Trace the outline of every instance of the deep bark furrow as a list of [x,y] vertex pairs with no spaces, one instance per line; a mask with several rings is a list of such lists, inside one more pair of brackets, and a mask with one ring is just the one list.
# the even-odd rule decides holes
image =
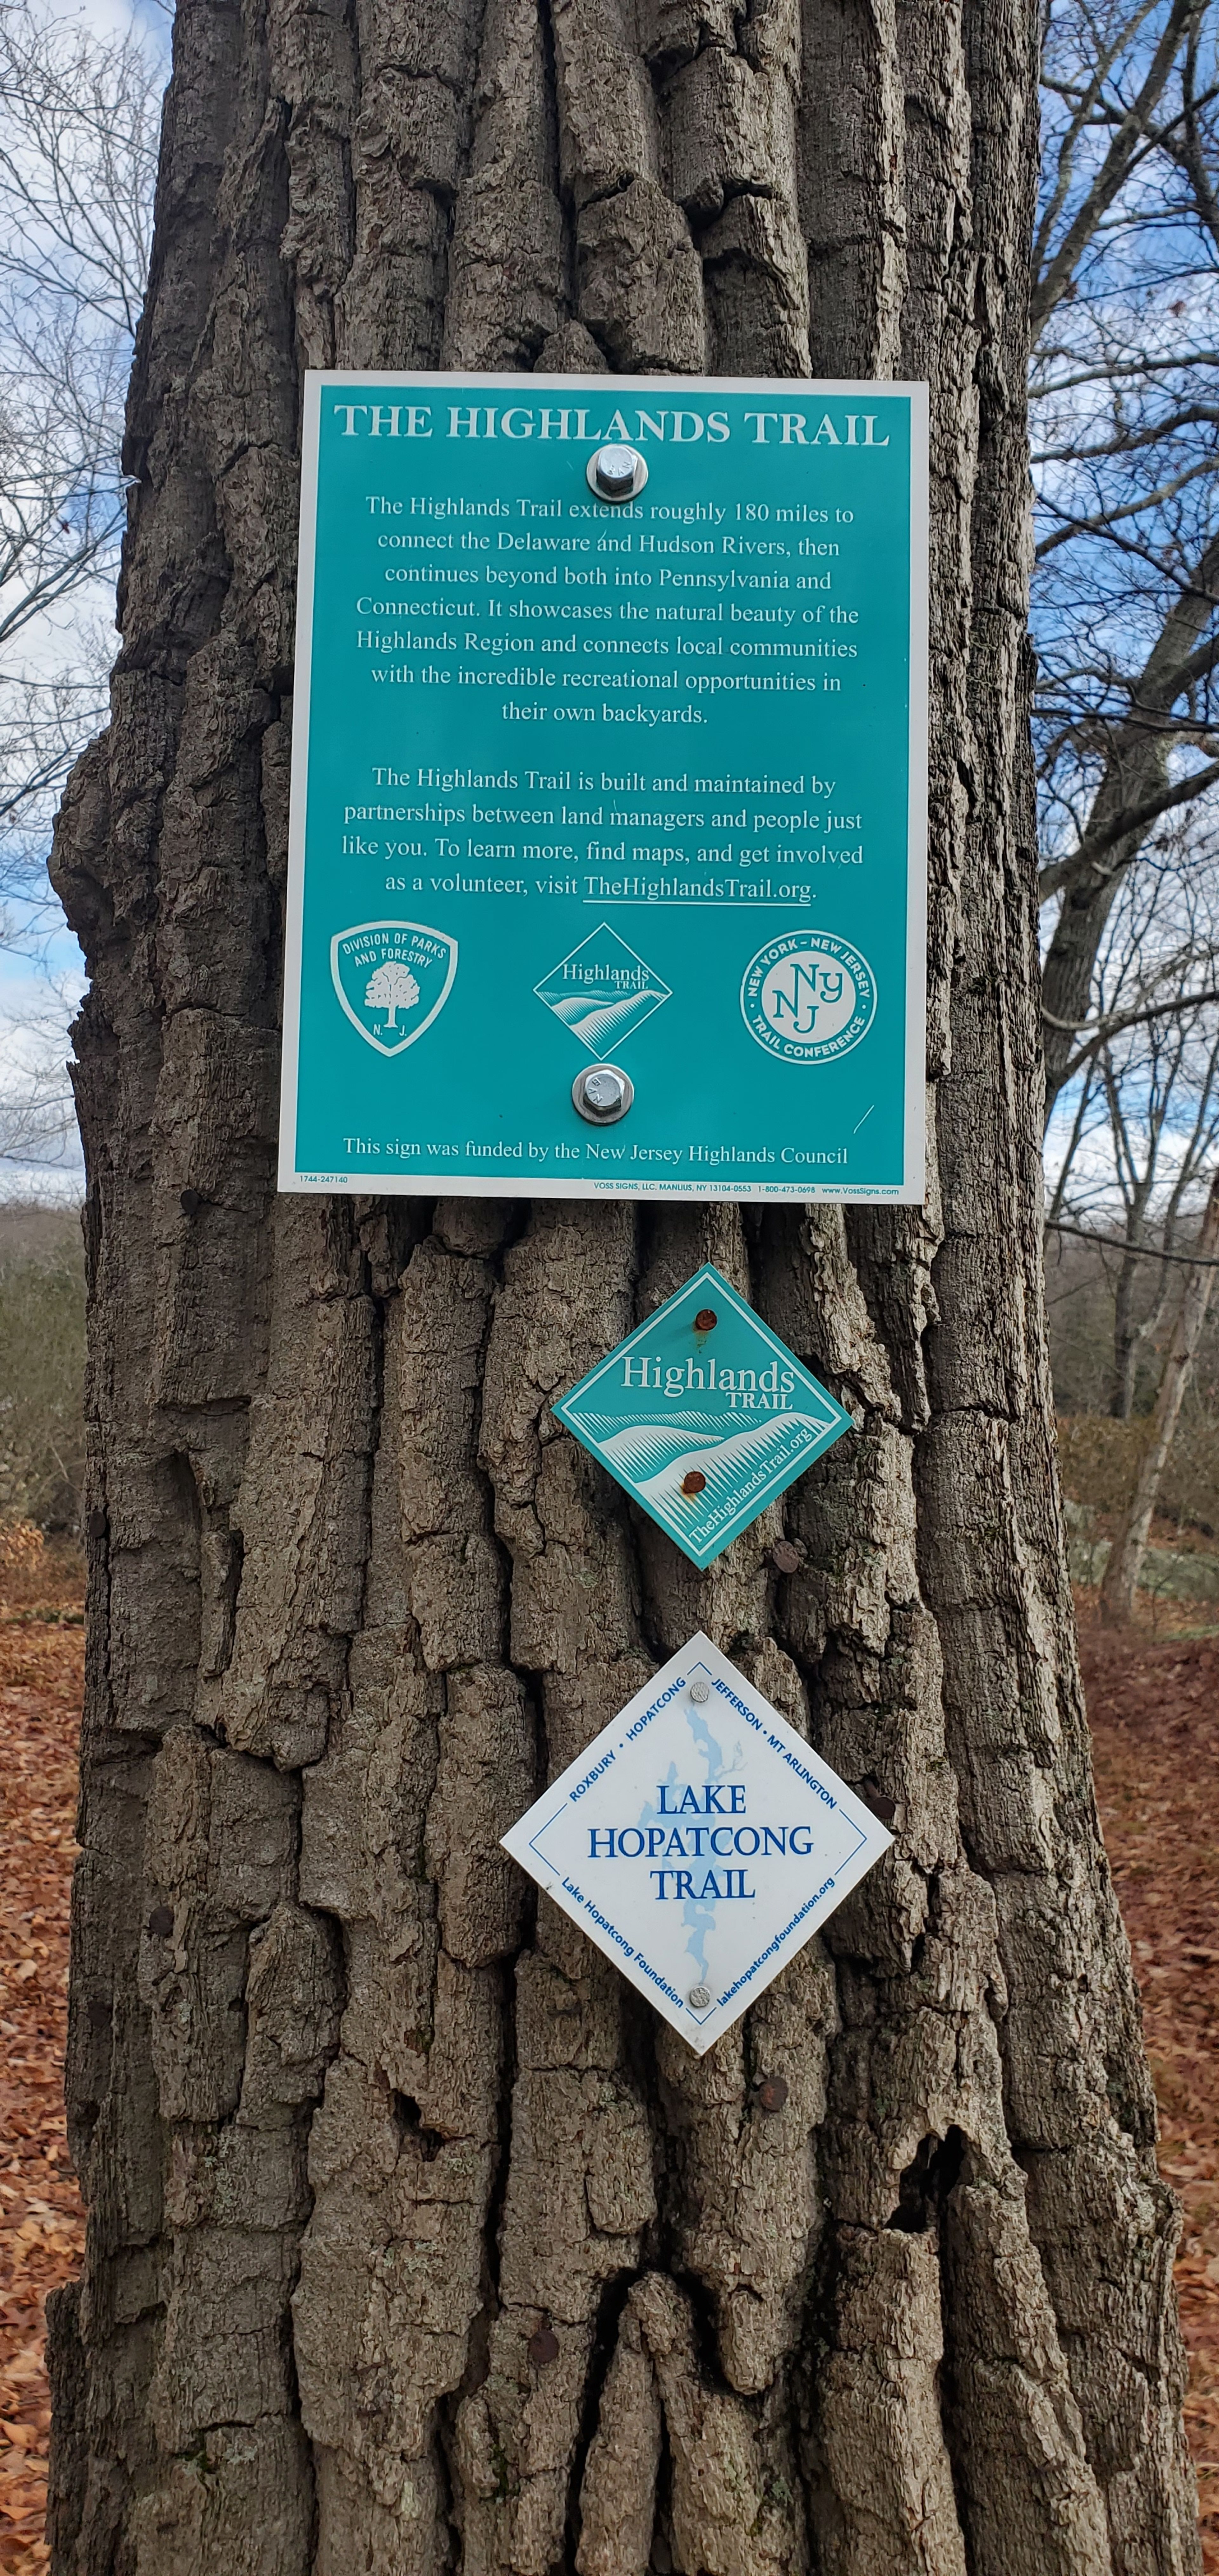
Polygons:
[[[91,2225],[83,2296],[57,2320],[61,2457],[54,2576],[552,2576],[1193,2576],[1198,2560],[1181,2439],[1170,2236],[1129,1968],[1094,1816],[1054,1477],[1039,1268],[1035,878],[1026,717],[1025,293],[1037,98],[1033,0],[754,0],[355,0],[184,0],[176,37],[152,285],[131,403],[133,505],[111,730],[72,781],[55,868],[94,977],[78,1033],[89,1184],[91,1636],[69,2094]],[[926,376],[932,414],[931,1153],[922,1211],[279,1200],[272,1193],[300,369],[315,364],[528,369]],[[700,1624],[852,1782],[895,1807],[896,1850],[710,2056],[697,2061],[497,1848],[503,1827]],[[855,1432],[700,1576],[554,1423],[549,1402],[705,1259],[715,1260],[855,1413]],[[801,1543],[799,1572],[778,1577],[768,1551],[782,1528]]]

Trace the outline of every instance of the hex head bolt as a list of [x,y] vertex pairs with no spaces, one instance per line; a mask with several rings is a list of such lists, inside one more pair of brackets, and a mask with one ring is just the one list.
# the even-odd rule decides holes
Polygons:
[[578,1113],[590,1123],[601,1125],[615,1123],[627,1114],[633,1102],[634,1088],[629,1076],[616,1066],[606,1064],[589,1067],[577,1075],[572,1087],[572,1102]]
[[646,460],[633,448],[624,444],[611,443],[598,448],[590,458],[586,471],[586,479],[599,500],[614,504],[629,502],[638,496],[649,478]]

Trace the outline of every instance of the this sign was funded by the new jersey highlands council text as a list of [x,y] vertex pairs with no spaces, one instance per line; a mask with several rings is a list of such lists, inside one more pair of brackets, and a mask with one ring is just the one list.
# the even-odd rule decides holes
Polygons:
[[701,2056],[759,1996],[889,1847],[893,1839],[871,1811],[701,1632],[655,1674],[502,1839],[504,1846]]
[[918,1202],[924,1189],[927,421],[925,386],[723,379],[311,373],[305,395],[280,1157],[281,1187],[316,1192]]
[[711,1265],[705,1265],[551,1409],[694,1564],[703,1569],[819,1456],[853,1426],[850,1416]]

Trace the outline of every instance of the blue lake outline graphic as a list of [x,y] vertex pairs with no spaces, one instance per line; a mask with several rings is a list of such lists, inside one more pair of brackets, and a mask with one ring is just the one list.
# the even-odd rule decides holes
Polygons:
[[[834,1806],[840,1827],[854,1837],[852,1846],[788,1920],[735,1975],[721,1993],[712,1983],[710,2003],[698,2011],[659,1973],[611,1915],[607,1899],[592,1900],[567,1874],[567,1864],[554,1860],[544,1847],[545,1838],[584,1790],[584,1783],[567,1792],[530,1839],[530,1849],[622,1951],[624,1961],[633,1962],[677,2004],[691,2022],[700,2027],[751,1982],[765,1962],[781,1953],[801,1922],[828,1896],[868,1840],[838,1801]],[[702,1785],[722,1786],[739,1773],[748,1775],[741,1738],[733,1746],[731,1767],[709,1725],[710,1703],[692,1704],[677,1711],[706,1768]],[[716,1926],[717,1907],[740,1899],[682,1899],[683,1922],[689,1933],[685,1954],[693,1963],[690,1984],[708,1984],[711,1974],[706,1945]],[[718,1674],[698,1658],[630,1729],[634,1736],[698,1675],[703,1675],[722,1704],[732,1698]],[[669,1821],[648,1797],[630,1822],[642,1828]],[[791,1766],[793,1757],[762,1734],[751,1748],[754,1754],[773,1753],[780,1763]],[[680,1776],[675,1758],[669,1756],[665,1786],[677,1787]],[[815,1849],[809,1855],[810,1872],[818,1866]],[[627,1749],[624,1735],[616,1750]]]

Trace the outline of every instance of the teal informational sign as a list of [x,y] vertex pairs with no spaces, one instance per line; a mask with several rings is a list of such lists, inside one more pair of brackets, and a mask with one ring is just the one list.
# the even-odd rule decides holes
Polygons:
[[553,1407],[552,1411],[699,1568],[704,1568],[817,1457],[853,1426],[850,1417],[711,1265],[706,1265]]
[[280,1169],[282,1188],[321,1191],[918,1202],[923,1195],[927,439],[923,386],[654,378],[311,374],[306,381]]

